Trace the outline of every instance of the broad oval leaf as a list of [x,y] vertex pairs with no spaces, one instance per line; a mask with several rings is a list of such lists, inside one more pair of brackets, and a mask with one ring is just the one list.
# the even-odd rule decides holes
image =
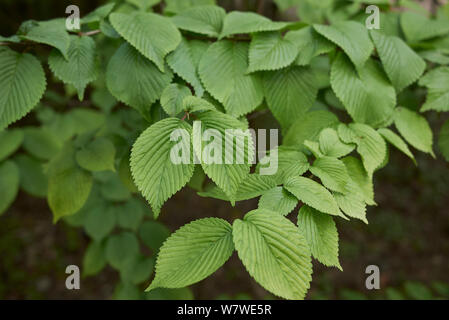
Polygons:
[[18,129],[12,130],[6,130],[0,132],[0,162],[7,158],[12,154],[19,148],[22,143],[24,139],[24,134],[22,130]]
[[126,266],[126,264],[139,254],[139,243],[137,238],[134,233],[128,232],[123,232],[118,234],[112,235],[108,237],[105,248],[105,252],[106,258],[109,264],[116,269],[120,270]]
[[170,116],[175,116],[182,112],[184,108],[183,102],[185,97],[191,96],[191,92],[190,92],[189,88],[183,85],[175,83],[172,83],[163,90],[160,102],[162,107],[166,113]]
[[324,186],[331,190],[342,193],[346,193],[347,191],[346,187],[347,183],[350,178],[345,167],[344,163],[336,158],[324,156],[315,160],[313,164],[310,168],[311,173],[316,176],[320,179]]
[[269,213],[263,210],[255,210],[248,213],[243,220],[235,220],[233,226],[233,240],[239,257],[252,277],[267,290],[276,295],[288,299],[303,299],[310,285],[312,270],[310,252],[305,240],[296,227],[287,219],[276,213]]
[[259,208],[273,211],[285,216],[289,214],[297,206],[298,202],[297,198],[295,197],[282,187],[276,187],[274,188],[263,193],[263,194],[259,200],[258,205]]
[[110,170],[115,171],[115,157],[116,151],[114,145],[111,141],[106,138],[101,137],[96,139],[89,143],[81,149],[76,153],[76,160],[79,165],[83,168],[89,171],[101,171]]
[[226,16],[226,11],[222,8],[218,6],[211,6],[208,5],[204,6],[197,6],[181,12],[172,18],[172,22],[180,29],[206,35],[212,37],[218,37],[221,31],[224,17]]
[[19,169],[16,164],[12,161],[8,160],[0,164],[0,215],[4,213],[8,209],[15,199],[18,193],[19,189],[20,174]]
[[166,288],[181,288],[200,281],[209,276],[224,264],[229,258],[234,250],[234,245],[232,239],[232,228],[230,224],[224,220],[217,218],[207,218],[194,221],[182,227],[174,233],[165,241],[158,254],[156,265],[156,277],[146,291],[161,287]]
[[422,112],[430,110],[434,110],[440,112],[449,111],[449,67],[440,67],[430,71],[423,77],[419,80],[419,85],[427,87],[428,91],[426,101],[423,105],[420,111]]

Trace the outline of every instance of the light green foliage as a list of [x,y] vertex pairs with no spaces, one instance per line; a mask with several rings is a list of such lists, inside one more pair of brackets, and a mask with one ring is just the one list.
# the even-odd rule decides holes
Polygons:
[[345,166],[344,163],[336,158],[328,157],[321,157],[314,161],[313,165],[309,168],[311,173],[316,176],[320,179],[324,186],[333,191],[341,193],[347,193],[346,185],[350,179]]
[[382,135],[383,138],[394,146],[405,154],[412,159],[416,165],[416,161],[414,157],[407,144],[403,141],[401,137],[391,130],[386,128],[382,128],[377,131]]
[[432,38],[443,35],[449,33],[449,21],[445,20],[437,20],[429,19],[423,15],[412,12],[405,12],[401,15],[400,22],[401,26],[407,40],[412,43]]
[[[164,202],[185,185],[191,177],[195,166],[191,160],[192,153],[187,155],[188,164],[174,164],[170,159],[170,154],[172,147],[178,142],[170,140],[170,136],[173,130],[180,129],[184,129],[190,132],[192,128],[187,123],[175,118],[167,118],[153,125],[145,131],[141,135],[134,144],[131,156],[131,167],[133,178],[139,190],[151,205],[155,215],[157,217]],[[180,143],[182,148],[191,151],[191,146],[186,144],[186,140],[182,139]]]
[[106,74],[106,80],[108,88],[114,97],[128,105],[138,110],[144,114],[149,111],[150,107],[161,95],[166,86],[169,85],[172,79],[172,75],[167,69],[165,73],[158,70],[156,66],[128,44],[123,44],[116,52],[109,62]]
[[249,113],[262,103],[263,97],[263,89],[262,82],[259,76],[245,73],[248,67],[248,44],[243,42],[232,42],[227,40],[224,40],[213,43],[208,49],[202,58],[199,67],[199,74],[205,87],[216,99],[222,103],[228,113],[236,117]]
[[247,214],[243,220],[235,220],[232,231],[234,244],[240,258],[251,276],[266,289],[277,296],[289,299],[303,299],[308,289],[311,278],[312,268],[309,248],[305,240],[298,230],[290,221],[278,214],[259,210],[255,210]]
[[298,216],[298,227],[300,232],[306,240],[312,254],[320,262],[327,266],[334,266],[342,270],[339,262],[338,253],[338,231],[332,217],[322,213],[306,205],[301,207]]
[[172,22],[180,29],[206,35],[212,37],[218,37],[221,31],[224,17],[225,17],[226,13],[224,9],[220,7],[207,5],[205,6],[198,6],[181,12],[172,18]]
[[165,12],[173,13],[177,13],[184,12],[189,9],[193,7],[200,6],[209,5],[213,5],[215,4],[215,0],[166,0],[167,7],[165,8]]
[[15,163],[11,161],[7,161],[0,163],[0,216],[8,209],[15,199],[19,190],[19,182],[20,178],[19,169]]
[[285,182],[284,187],[301,201],[305,204],[310,206],[324,213],[337,216],[344,217],[331,193],[328,190],[318,183],[308,178],[302,177],[292,177]]
[[291,64],[295,59],[298,53],[297,48],[293,42],[283,38],[279,32],[266,32],[262,33],[258,33],[254,35],[249,48],[249,66],[247,72],[250,73],[257,71],[268,70],[276,70],[281,69]]
[[419,80],[419,85],[427,87],[428,91],[427,98],[425,103],[421,109],[422,112],[430,110],[440,111],[449,111],[449,67],[441,67],[432,70]]
[[180,288],[202,280],[214,272],[226,262],[234,250],[234,245],[232,239],[232,228],[230,224],[222,219],[214,218],[207,218],[194,221],[184,226],[171,235],[163,245],[159,252],[156,264],[156,274],[155,278],[147,290],[151,290],[159,287],[170,288]]
[[12,129],[14,130],[1,131],[0,134],[0,162],[7,158],[12,154],[19,148],[22,143],[24,138],[24,134],[22,130]]
[[53,50],[48,59],[49,67],[55,75],[65,83],[74,85],[78,92],[78,96],[80,100],[84,100],[84,92],[88,83],[94,81],[97,77],[97,63],[95,53],[96,49],[94,40],[92,38],[84,36],[80,37],[76,36],[71,36],[70,46],[67,54],[67,58],[64,58],[60,53],[55,50]]
[[40,100],[45,90],[46,84],[44,71],[39,61],[35,57],[30,54],[20,54],[7,48],[0,48],[0,131],[12,123],[18,120],[27,114]]
[[374,48],[369,36],[367,29],[362,24],[352,21],[343,21],[330,26],[322,25],[314,25],[314,29],[323,36],[337,45],[342,48],[356,67],[362,67],[371,54]]
[[374,30],[371,32],[371,36],[388,77],[397,90],[400,91],[415,81],[421,76],[425,69],[426,65],[422,58],[417,55],[403,40],[398,37],[384,35],[381,33]]
[[355,144],[350,143],[350,144],[343,143],[339,137],[337,131],[331,128],[327,128],[320,132],[319,139],[319,144],[320,150],[324,156],[339,158],[345,156],[350,153],[355,149]]
[[407,142],[415,148],[419,150],[430,154],[434,157],[433,148],[433,134],[431,129],[426,119],[422,116],[417,113],[410,110],[406,108],[399,107],[395,113],[394,122],[397,129]]
[[371,180],[362,163],[359,159],[350,156],[342,159],[346,166],[348,174],[349,174],[353,182],[356,183],[358,189],[362,192],[364,200],[368,205],[375,205],[374,198],[374,193],[372,180]]
[[377,63],[373,59],[368,60],[364,66],[356,69],[343,54],[339,54],[332,65],[331,74],[331,85],[337,97],[339,98],[354,121],[369,124],[375,127],[382,126],[390,120],[393,114],[396,103],[396,95],[394,87],[390,84]]
[[263,80],[266,99],[270,110],[279,122],[285,131],[297,120],[303,120],[304,115],[314,104],[318,90],[315,77],[312,70],[308,67],[302,67],[296,66],[284,70],[280,70],[272,72],[266,72]]
[[258,204],[259,208],[273,211],[285,216],[289,214],[297,206],[298,202],[297,198],[295,197],[282,187],[276,187],[263,193],[260,199]]
[[44,127],[39,128],[31,127],[29,128],[24,129],[25,136],[24,134],[23,148],[32,155],[40,159],[48,160],[52,158],[55,154],[59,152],[61,145],[57,138],[56,134],[53,134],[51,131]]
[[181,40],[181,36],[178,30],[169,19],[153,13],[136,12],[131,14],[113,13],[109,16],[112,25],[120,35],[143,55],[150,60],[155,63],[160,71],[164,73],[164,60],[165,56],[176,48],[179,44]]
[[99,137],[94,140],[90,142],[81,149],[76,152],[76,160],[79,166],[89,171],[101,171],[110,170],[115,171],[115,155],[116,151],[114,146],[112,142],[106,138]]
[[223,28],[219,38],[227,37],[231,35],[237,34],[252,33],[266,31],[275,31],[283,29],[288,26],[289,23],[285,22],[274,22],[267,18],[258,14],[250,12],[244,12],[234,11],[227,14],[225,18],[223,24]]
[[161,99],[161,105],[164,110],[167,114],[171,116],[175,116],[180,113],[184,109],[183,102],[184,98],[191,95],[191,93],[188,87],[178,84],[171,84],[165,88],[162,94]]

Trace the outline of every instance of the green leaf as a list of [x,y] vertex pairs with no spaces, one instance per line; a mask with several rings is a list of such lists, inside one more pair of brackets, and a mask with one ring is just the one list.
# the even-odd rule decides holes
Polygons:
[[121,269],[120,274],[122,281],[131,283],[136,285],[148,280],[148,279],[153,271],[154,267],[154,259],[146,257],[142,255],[136,255],[135,257],[127,261]]
[[24,132],[18,129],[12,129],[14,130],[2,131],[0,133],[0,162],[4,160],[10,156],[10,155],[14,154],[21,145],[24,139]]
[[209,5],[213,5],[215,4],[215,0],[165,0],[167,6],[164,11],[164,12],[175,13],[181,13],[193,7],[200,6]]
[[288,131],[284,138],[283,144],[293,146],[301,146],[305,140],[310,140],[312,141],[316,139],[321,131],[325,128],[330,127],[338,123],[338,119],[332,112],[321,110],[323,111],[312,111],[307,113],[301,118],[296,120],[292,125]]
[[336,192],[332,194],[340,208],[347,216],[361,220],[367,224],[368,224],[366,217],[366,207],[365,196],[359,185],[357,185],[350,177],[347,182],[346,189],[347,190],[344,194]]
[[252,12],[248,12],[232,11],[226,15],[223,24],[223,28],[219,39],[226,37],[236,34],[243,34],[259,32],[266,31],[275,31],[283,29],[290,24],[287,22],[274,22],[267,18],[258,14]]
[[[249,174],[241,183],[238,187],[237,191],[233,200],[238,201],[248,200],[254,198],[258,197],[266,192],[276,186],[276,182],[271,176],[267,176],[256,174]],[[214,187],[206,192],[199,192],[198,195],[205,197],[210,197],[227,201],[231,201],[228,195],[218,187]]]
[[440,67],[430,71],[423,77],[419,80],[419,85],[424,86],[428,88],[428,92],[426,100],[420,111],[422,112],[430,110],[440,111],[449,111],[449,67]]
[[338,158],[345,156],[352,152],[355,148],[355,144],[347,144],[342,142],[338,136],[338,134],[333,128],[327,128],[320,132],[319,139],[319,144],[321,152],[326,156]]
[[100,190],[103,197],[108,200],[115,202],[122,202],[127,201],[131,198],[131,194],[130,190],[126,187],[120,178],[117,174],[111,171],[100,171],[95,173],[98,180],[99,175],[104,175],[105,179],[101,184],[101,188]]
[[[165,201],[178,191],[189,181],[193,174],[194,168],[191,151],[190,140],[186,142],[186,137],[181,136],[181,142],[171,141],[171,135],[174,130],[178,129],[182,129],[190,135],[191,130],[191,126],[185,122],[175,118],[167,118],[156,123],[143,132],[134,144],[131,155],[131,169],[134,180],[140,192],[148,200],[152,207],[156,218],[159,214],[161,208]],[[177,144],[181,149],[188,163],[174,164],[171,158],[171,150]],[[186,152],[190,154],[184,154]]]
[[18,32],[20,38],[32,41],[49,45],[59,50],[64,57],[64,58],[68,59],[69,55],[68,54],[70,43],[70,37],[66,30],[65,19],[56,19],[52,20],[39,22],[33,21],[32,25],[29,29],[22,24]]
[[155,221],[146,221],[139,227],[139,235],[145,245],[155,252],[157,252],[162,245],[165,241],[170,235],[170,231],[162,224]]
[[289,31],[285,36],[285,40],[289,40],[296,45],[298,54],[295,61],[297,65],[308,65],[314,57],[332,51],[335,47],[335,45],[324,37],[317,33],[311,26],[300,29],[301,30]]
[[115,3],[109,3],[96,8],[94,11],[90,12],[81,19],[81,23],[84,24],[92,23],[93,22],[97,22],[106,18],[110,13],[113,9],[115,5]]
[[310,286],[312,270],[310,252],[305,240],[296,227],[287,219],[278,214],[259,210],[255,210],[248,213],[243,220],[235,220],[233,226],[233,240],[240,259],[251,276],[268,291],[280,297],[288,299],[304,299],[306,293]]
[[401,14],[400,23],[403,31],[405,35],[408,42],[415,43],[424,40],[444,35],[449,33],[449,22],[445,19],[437,19],[439,20],[430,19],[420,14],[415,13],[407,11]]
[[107,138],[99,137],[89,143],[80,150],[76,152],[76,161],[82,168],[92,172],[99,171],[103,171],[110,170],[115,171],[115,157],[116,151],[113,143]]
[[342,21],[330,26],[324,25],[314,25],[314,29],[323,36],[337,45],[342,48],[356,67],[362,67],[368,59],[374,48],[367,31],[366,27],[359,23],[354,21]]
[[343,270],[339,262],[338,232],[334,221],[332,217],[322,213],[306,205],[301,207],[298,216],[298,227],[300,232],[306,240],[313,256],[314,257],[323,264],[327,266],[334,266],[341,270]]
[[212,95],[216,99],[222,103],[228,113],[236,117],[249,113],[262,103],[263,99],[263,89],[262,82],[259,76],[251,74],[249,75],[245,74],[248,67],[247,56],[248,58],[248,44],[243,42],[223,41],[216,42],[210,46],[202,58],[199,67],[199,74],[205,87]]
[[117,222],[119,226],[126,229],[137,230],[141,223],[144,215],[143,207],[140,201],[135,198],[132,198],[124,204],[118,208],[117,213]]
[[[207,111],[196,115],[200,122],[201,127],[193,130],[193,148],[198,159],[200,159],[202,167],[207,176],[213,180],[226,194],[233,202],[239,186],[247,177],[249,173],[252,160],[254,156],[253,143],[251,134],[240,121],[226,114],[221,113],[217,111]],[[209,139],[207,145],[203,139],[205,130],[214,129],[208,132],[215,133]],[[235,139],[230,139],[230,132],[225,130],[234,129]],[[232,155],[227,153],[232,149]]]
[[52,51],[48,59],[49,67],[55,75],[65,83],[75,86],[78,92],[78,96],[80,100],[84,100],[84,92],[87,84],[97,79],[96,47],[94,40],[90,37],[86,36],[70,36],[71,40],[66,59],[60,53],[55,50]]
[[347,191],[346,187],[347,183],[350,178],[345,167],[344,163],[336,158],[328,157],[323,157],[316,159],[310,168],[310,172],[314,175],[317,176],[326,187],[331,190],[342,193],[346,193]]
[[45,198],[47,197],[48,183],[48,179],[44,172],[43,163],[29,156],[21,154],[14,159],[20,170],[20,187],[29,194],[35,197]]
[[353,143],[357,145],[357,151],[361,156],[365,168],[369,176],[372,177],[374,171],[380,168],[384,161],[387,155],[387,146],[383,138],[378,132],[368,125],[356,123],[352,123],[347,126],[341,123],[338,128],[339,135],[342,140],[347,143]]
[[106,258],[109,264],[116,269],[120,270],[132,259],[139,254],[139,243],[137,237],[133,233],[129,232],[123,232],[118,234],[112,235],[107,239],[105,250]]
[[310,206],[324,213],[332,215],[339,216],[346,219],[340,210],[337,203],[332,195],[328,190],[318,183],[310,179],[302,177],[292,177],[285,182],[284,187],[286,189],[294,195],[301,201],[305,204]]
[[353,67],[347,58],[343,54],[339,54],[332,65],[331,72],[331,86],[336,95],[341,101],[352,118],[356,122],[366,123],[376,127],[384,125],[392,118],[396,101],[396,95],[394,87],[389,83],[378,64],[372,59],[368,60],[365,65],[357,70]]
[[167,288],[179,288],[187,286],[200,281],[212,274],[228,260],[234,250],[234,246],[232,240],[232,228],[230,224],[224,220],[216,218],[207,218],[194,221],[182,227],[170,236],[160,249],[157,259],[156,266],[156,277],[146,291],[160,287]]
[[435,157],[433,150],[433,134],[431,129],[426,119],[422,116],[415,112],[403,107],[398,107],[396,111],[394,121],[395,125],[399,132],[406,141],[415,148],[423,152],[428,153]]
[[106,73],[106,82],[109,90],[114,97],[144,114],[149,111],[150,107],[156,100],[160,98],[163,91],[170,83],[173,76],[168,70],[164,73],[160,72],[153,63],[149,61],[136,50],[129,45],[124,43],[116,52],[112,57],[108,65]]
[[28,127],[24,129],[25,137],[24,135],[23,147],[27,152],[36,157],[40,159],[47,160],[52,158],[60,151],[61,147],[61,143],[57,139],[56,135],[51,132],[48,128],[44,127]]
[[99,273],[106,265],[107,261],[106,261],[104,244],[101,242],[97,242],[93,241],[95,242],[91,242],[87,248],[83,258],[83,276],[85,277],[95,275]]
[[259,200],[258,205],[259,209],[265,209],[273,211],[285,216],[289,214],[290,212],[294,210],[298,203],[297,198],[292,195],[286,190],[282,187],[276,187],[272,189],[265,192],[264,193]]
[[19,169],[15,163],[8,160],[0,164],[0,215],[2,215],[10,206],[14,201],[18,193],[19,189],[19,184],[20,176]]
[[221,31],[224,17],[226,16],[226,12],[222,7],[214,6],[207,5],[205,6],[197,6],[181,12],[172,18],[172,22],[180,29],[192,32],[206,35],[212,37],[218,37]]
[[266,72],[264,78],[264,89],[267,102],[270,110],[281,125],[284,130],[287,130],[296,120],[303,119],[304,115],[313,105],[317,95],[318,89],[313,71],[307,67],[300,67],[297,66],[286,69],[280,70],[273,72]]
[[398,92],[402,91],[406,87],[416,81],[423,73],[426,67],[426,64],[423,59],[419,56],[401,39],[395,36],[388,36],[374,30],[371,31],[371,36],[388,77]]
[[249,49],[249,65],[247,73],[251,73],[256,71],[271,70],[276,70],[281,69],[292,64],[298,54],[298,50],[295,44],[291,41],[283,38],[280,32],[265,32],[261,33],[258,33],[253,36]]
[[166,59],[168,64],[172,70],[193,87],[196,96],[202,97],[204,93],[204,89],[199,77],[197,69],[198,69],[198,64],[194,61],[191,42],[189,42],[183,39],[179,45],[175,50],[175,51],[169,54]]
[[120,35],[134,47],[144,56],[156,64],[156,65],[161,72],[164,72],[164,59],[167,54],[176,49],[181,40],[181,35],[178,30],[168,18],[153,13],[141,12],[135,12],[131,14],[115,13],[110,14],[110,20],[112,25]]
[[378,131],[386,141],[387,141],[408,156],[416,165],[416,161],[414,157],[407,144],[403,141],[401,137],[394,132],[389,129],[385,128],[380,128],[382,129],[378,129]]
[[157,4],[161,2],[161,0],[126,0],[126,2],[133,4],[141,10],[144,11],[146,11]]
[[342,159],[346,166],[348,174],[350,175],[352,181],[357,185],[359,190],[362,192],[364,200],[367,204],[371,205],[375,205],[374,196],[373,184],[364,167],[362,163],[359,159],[349,156]]
[[106,237],[114,228],[116,223],[116,214],[114,206],[106,206],[105,202],[101,202],[88,209],[86,220],[84,225],[86,232],[90,237],[96,241],[99,241]]
[[87,200],[91,190],[93,183],[92,175],[77,166],[75,159],[75,150],[71,144],[67,144],[55,158],[50,162],[48,170],[49,181],[48,186],[48,202],[53,214],[55,223],[62,217],[74,214],[83,207]]
[[216,110],[216,108],[212,104],[205,100],[201,98],[199,98],[195,96],[188,96],[184,98],[182,102],[183,106],[183,110],[192,113],[196,112],[212,110]]
[[0,130],[6,128],[7,126],[23,117],[39,102],[45,90],[46,84],[44,71],[40,63],[35,57],[30,54],[20,54],[7,48],[0,48]]
[[172,83],[164,89],[162,93],[161,100],[161,105],[165,112],[170,116],[175,116],[183,111],[184,108],[183,103],[184,98],[191,95],[189,88],[183,85],[175,83]]
[[441,129],[438,142],[439,148],[445,159],[449,162],[449,120],[445,122],[441,128]]

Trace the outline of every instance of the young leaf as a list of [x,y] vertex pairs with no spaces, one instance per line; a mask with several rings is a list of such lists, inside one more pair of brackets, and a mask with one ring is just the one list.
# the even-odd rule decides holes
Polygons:
[[346,186],[348,181],[350,178],[345,167],[344,163],[336,158],[329,157],[325,157],[317,158],[310,168],[311,173],[319,178],[323,184],[325,186],[329,189],[343,194],[347,192]]
[[265,192],[264,193],[259,200],[258,205],[259,209],[265,209],[273,211],[285,216],[289,214],[297,206],[298,202],[297,198],[292,195],[286,190],[282,187],[276,187],[272,189]]
[[221,31],[224,17],[226,16],[226,11],[222,8],[217,6],[208,5],[204,6],[197,6],[181,12],[172,18],[172,22],[180,29],[196,33],[203,34],[208,36],[217,38]]
[[[170,140],[172,133],[177,129],[182,129],[190,135],[191,130],[191,126],[185,122],[175,118],[167,118],[156,123],[143,132],[134,144],[131,155],[131,169],[134,180],[140,192],[148,200],[152,207],[156,218],[159,214],[161,208],[165,201],[178,191],[188,182],[192,175],[194,170],[194,165],[192,160],[190,140],[182,135],[180,142]],[[175,164],[171,156],[172,150],[175,145],[181,147],[182,153],[187,152],[190,154],[183,154],[188,163],[183,163]]]
[[245,74],[248,67],[247,59],[248,55],[248,44],[241,42],[233,42],[224,40],[216,42],[210,46],[202,58],[199,67],[199,74],[205,87],[212,95],[215,98],[223,104],[227,112],[236,117],[249,113],[262,103],[263,99],[263,89],[262,82],[258,75],[249,75]]
[[175,83],[172,83],[163,90],[160,103],[165,112],[170,116],[175,116],[184,110],[183,103],[184,98],[191,95],[189,88],[183,85]]
[[287,219],[278,214],[259,210],[255,210],[247,213],[243,220],[235,220],[233,226],[233,240],[239,257],[252,277],[267,290],[276,295],[288,299],[303,299],[310,285],[312,270],[310,252],[305,240],[296,227]]
[[106,79],[107,87],[114,97],[144,114],[149,112],[150,107],[156,100],[160,98],[163,91],[170,83],[173,76],[169,70],[164,73],[160,72],[153,63],[140,54],[140,53],[125,42],[114,54],[109,62],[106,73]]
[[191,48],[191,42],[189,42],[184,39],[183,38],[178,47],[173,52],[168,55],[166,60],[168,64],[173,70],[179,76],[193,87],[196,96],[202,97],[204,93],[204,89],[202,85],[197,71],[198,67],[194,60],[193,55]]
[[20,38],[32,41],[49,45],[59,50],[66,60],[69,56],[68,53],[70,45],[70,37],[66,30],[65,23],[65,19],[55,19],[53,20],[37,22],[34,21],[30,24],[25,25],[28,21],[21,25],[18,32]]
[[356,70],[349,61],[343,54],[339,54],[332,64],[331,73],[331,86],[336,95],[341,101],[352,118],[355,122],[366,123],[376,127],[384,125],[392,118],[396,101],[396,95],[395,90],[386,78],[378,64],[372,59],[368,60],[364,66],[360,67]]
[[299,53],[296,59],[296,64],[301,66],[310,64],[311,60],[315,57],[322,54],[327,53],[331,51],[335,48],[335,45],[324,37],[317,33],[313,28],[309,26],[295,31],[290,31],[285,35],[284,39],[289,40],[295,44],[299,52]]
[[403,141],[401,137],[399,136],[394,132],[389,129],[385,128],[380,128],[382,129],[378,129],[378,131],[382,136],[384,139],[390,143],[409,157],[416,165],[416,161],[414,157],[407,144]]
[[422,112],[430,110],[440,111],[449,111],[449,67],[440,67],[430,71],[423,77],[419,80],[419,85],[424,86],[428,88],[428,92],[426,100],[420,111]]
[[327,128],[320,132],[319,139],[319,143],[321,152],[326,156],[338,158],[345,156],[352,152],[355,148],[355,144],[347,144],[342,142],[338,136],[338,134],[333,128]]
[[354,21],[342,21],[330,26],[324,25],[314,25],[314,29],[323,36],[343,49],[353,63],[357,68],[362,67],[368,59],[374,48],[369,36],[368,32],[364,25]]
[[332,195],[328,190],[318,183],[310,179],[302,177],[292,177],[285,182],[284,187],[301,201],[306,204],[324,213],[332,215],[339,216],[346,219],[346,218],[341,212],[335,200]]
[[300,67],[297,66],[272,72],[266,72],[263,79],[265,93],[268,106],[275,117],[279,122],[284,130],[288,130],[293,123],[299,119],[303,119],[304,115],[313,105],[317,95],[318,89],[313,71],[307,67]]
[[322,213],[306,205],[301,207],[298,216],[298,227],[300,232],[306,240],[312,253],[312,256],[322,263],[327,266],[334,266],[341,270],[343,270],[339,262],[338,232],[334,221],[332,217]]
[[423,59],[414,52],[400,37],[384,35],[378,31],[372,30],[371,32],[371,36],[388,77],[399,93],[401,91],[406,87],[416,81],[424,72],[426,65]]
[[444,35],[449,33],[449,22],[445,19],[436,19],[438,20],[429,19],[423,15],[408,11],[401,14],[400,23],[403,31],[405,35],[408,42],[415,43],[423,40],[430,39],[435,37]]
[[99,137],[94,140],[88,144],[80,150],[76,152],[76,161],[82,168],[92,172],[110,170],[115,171],[115,155],[116,151],[114,146],[112,142],[106,138]]
[[394,119],[395,125],[398,130],[407,142],[415,148],[419,150],[430,154],[435,157],[433,150],[433,134],[431,129],[426,119],[417,113],[406,108],[398,107]]
[[365,197],[359,185],[358,185],[349,177],[346,187],[347,192],[343,193],[334,192],[333,195],[337,203],[344,214],[350,217],[358,219],[368,224],[366,217],[366,206]]
[[20,176],[19,169],[15,163],[8,160],[0,164],[0,215],[2,215],[10,206],[14,201],[17,195],[19,190],[19,186]]
[[153,62],[161,72],[164,72],[164,59],[167,54],[176,49],[181,40],[181,35],[178,30],[168,18],[153,13],[143,12],[136,12],[129,14],[119,13],[115,12],[110,15],[110,20],[112,25],[118,33],[144,56]]
[[67,58],[64,58],[58,51],[54,50],[51,53],[48,59],[49,66],[53,73],[65,83],[74,85],[78,92],[79,101],[84,99],[84,92],[87,84],[95,80],[97,76],[96,49],[94,40],[90,37],[86,36],[71,36],[70,46],[67,54]]
[[293,63],[298,53],[297,48],[293,42],[283,38],[279,32],[266,32],[255,34],[252,39],[249,50],[249,66],[247,72],[250,73],[257,71],[270,70],[276,70],[281,69]]
[[55,224],[61,217],[74,214],[84,206],[89,196],[93,183],[92,175],[78,166],[75,160],[75,149],[69,142],[50,163],[48,169],[49,182],[48,187],[48,202],[53,214]]
[[440,132],[438,144],[439,148],[445,159],[449,162],[449,120],[443,124],[443,125]]
[[350,176],[352,181],[357,185],[359,190],[362,192],[364,201],[369,205],[375,205],[374,196],[373,184],[364,167],[362,163],[359,159],[349,156],[342,159],[347,169],[347,171]]
[[205,100],[204,99],[193,96],[189,96],[185,97],[182,102],[183,108],[183,110],[192,113],[203,111],[213,110],[217,110],[216,109],[212,104]]
[[387,146],[383,138],[378,132],[368,125],[356,123],[353,123],[348,126],[340,124],[338,128],[339,135],[342,140],[347,143],[353,143],[357,145],[357,151],[361,156],[365,168],[369,177],[372,177],[374,171],[380,168],[384,161],[387,155]]
[[[207,111],[196,115],[201,122],[201,130],[194,130],[193,137],[193,147],[196,155],[201,161],[202,167],[207,176],[211,178],[226,194],[233,202],[239,186],[249,173],[250,165],[254,155],[252,136],[240,121],[226,114],[221,113],[217,111]],[[212,136],[213,139],[209,138],[209,144],[205,144],[203,140],[203,132],[210,129],[217,130],[209,132],[214,132],[220,135],[220,137]],[[226,138],[230,134],[224,130],[234,129],[235,140]],[[206,146],[210,145],[219,147],[211,150]],[[214,157],[207,162],[204,156],[209,156]],[[232,155],[228,154],[227,150],[232,150]],[[215,152],[221,152],[220,154],[215,155]],[[211,156],[213,151],[215,156]],[[238,141],[243,142],[239,145]],[[220,148],[221,146],[221,150],[214,150]]]
[[182,227],[170,236],[164,243],[159,252],[156,264],[156,277],[146,291],[160,287],[167,288],[181,288],[200,281],[209,276],[224,264],[229,258],[234,250],[232,238],[232,228],[230,224],[224,220],[217,218],[206,218],[194,221]]
[[7,158],[12,154],[19,148],[22,143],[24,139],[24,134],[22,130],[16,129],[11,130],[0,131],[0,162]]
[[274,22],[267,18],[258,14],[251,12],[246,12],[232,11],[226,15],[223,24],[223,28],[220,37],[220,39],[227,37],[231,35],[238,34],[252,33],[266,31],[275,31],[283,29],[290,24],[287,22]]
[[30,54],[20,54],[7,48],[0,48],[0,130],[6,128],[7,126],[23,117],[39,102],[45,90],[46,84],[44,71],[40,63],[35,57]]

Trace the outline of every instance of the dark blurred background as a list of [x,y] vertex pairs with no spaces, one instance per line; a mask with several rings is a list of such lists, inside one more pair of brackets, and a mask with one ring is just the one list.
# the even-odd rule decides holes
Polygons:
[[[415,151],[419,167],[415,166],[406,156],[391,147],[389,164],[375,175],[375,190],[377,207],[370,207],[368,211],[369,226],[354,220],[350,222],[336,221],[340,236],[340,259],[344,272],[315,263],[312,285],[308,299],[406,299],[449,298],[449,165],[440,157],[436,160]],[[107,299],[111,297],[118,279],[118,273],[108,267],[97,276],[82,279],[81,290],[70,291],[65,288],[65,267],[70,264],[82,265],[82,258],[89,240],[82,230],[60,223],[53,225],[51,213],[45,200],[33,198],[21,192],[15,203],[0,219],[0,299]],[[241,202],[234,208],[223,201],[201,198],[193,191],[186,188],[175,196],[165,205],[162,220],[172,232],[193,219],[209,216],[215,216],[227,218],[237,217],[258,206],[256,201]],[[235,256],[211,277],[193,286],[192,291],[196,299],[215,299],[222,298],[255,299],[273,298],[249,277],[243,266]],[[48,0],[0,0],[0,35],[7,36],[15,33],[21,22],[29,19],[42,20],[63,16],[67,5],[76,4],[80,7],[82,16],[104,2],[96,0],[72,1]],[[372,264],[379,266],[381,274],[381,289],[369,291],[365,287],[365,268]],[[224,5],[240,8],[255,5],[255,1],[223,1]],[[430,119],[435,135],[442,122],[443,116],[432,115]],[[263,11],[270,16],[274,15],[272,2],[268,0]]]

